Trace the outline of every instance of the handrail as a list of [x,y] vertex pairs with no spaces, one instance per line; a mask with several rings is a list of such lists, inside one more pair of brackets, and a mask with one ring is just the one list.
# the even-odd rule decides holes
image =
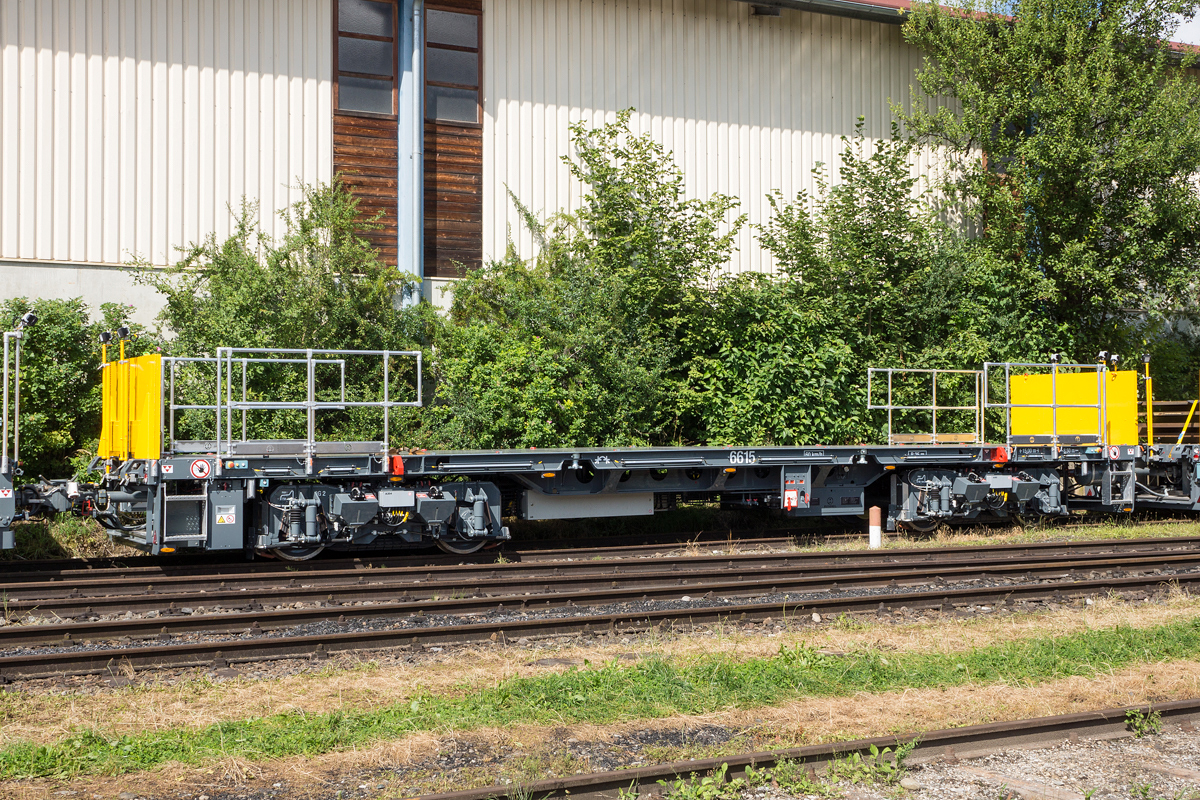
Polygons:
[[[938,444],[937,417],[938,411],[975,411],[975,419],[971,443],[979,443],[983,441],[982,411],[980,405],[980,390],[982,375],[980,370],[967,370],[912,368],[868,368],[867,406],[868,410],[886,410],[888,414],[887,430],[889,446],[895,446],[899,437],[924,434],[897,434],[893,432],[895,411],[927,411],[931,413],[931,421],[930,444]],[[931,404],[918,406],[898,405],[893,402],[894,396],[893,376],[907,374],[924,374],[931,375]],[[937,383],[939,375],[973,375],[975,379],[975,405],[963,406],[937,405]],[[887,374],[887,403],[877,405],[872,402],[873,381],[876,373]],[[961,436],[967,432],[944,434],[950,436]],[[956,444],[968,444],[957,440]]]
[[[217,475],[222,473],[222,457],[232,455],[234,414],[240,410],[242,418],[241,441],[246,441],[249,410],[304,410],[306,417],[306,436],[304,440],[307,474],[313,473],[313,458],[316,448],[316,416],[319,411],[353,408],[380,408],[383,414],[382,436],[379,457],[386,457],[390,440],[390,412],[395,407],[422,407],[422,353],[418,351],[299,349],[289,348],[249,348],[219,347],[215,356],[191,357],[164,357],[164,365],[170,363],[170,371],[163,370],[169,418],[167,431],[169,448],[174,448],[176,410],[196,410],[213,411],[215,415],[214,449],[217,456]],[[249,400],[248,365],[284,364],[303,365],[305,369],[305,399],[296,401],[282,400]],[[379,358],[382,365],[383,387],[381,400],[346,400],[346,363],[348,358]],[[213,403],[177,403],[175,386],[178,375],[178,365],[184,363],[215,364],[215,395]],[[394,356],[415,358],[415,400],[392,400],[390,392],[391,360]],[[339,371],[338,400],[317,400],[317,366],[336,366]],[[240,363],[242,370],[242,391],[240,399],[233,397],[234,363]]]

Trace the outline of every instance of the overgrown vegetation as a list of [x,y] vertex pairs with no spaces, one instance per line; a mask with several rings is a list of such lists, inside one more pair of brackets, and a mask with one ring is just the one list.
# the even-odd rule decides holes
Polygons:
[[[609,723],[613,721],[711,713],[722,709],[761,707],[804,696],[849,696],[856,693],[977,684],[1030,685],[1071,676],[1095,677],[1136,664],[1194,657],[1200,653],[1200,620],[1187,620],[1153,628],[1135,629],[1124,627],[1008,642],[950,654],[857,652],[846,656],[825,655],[809,647],[783,648],[774,658],[738,660],[726,655],[703,656],[683,664],[651,659],[627,668],[615,662],[536,677],[506,679],[489,688],[447,696],[425,695],[377,709],[316,714],[295,713],[225,722],[199,729],[178,728],[119,735],[105,731],[79,731],[51,746],[14,741],[0,750],[0,778],[131,772],[174,760],[186,763],[229,757],[262,759],[301,754],[312,755],[398,737],[416,731],[444,731],[521,724]],[[873,781],[889,778],[896,759],[881,755],[844,766],[848,772]]]
[[[38,323],[26,332],[21,345],[20,426],[20,467],[26,480],[42,475],[53,477],[69,476],[87,466],[99,435],[101,398],[100,393],[101,349],[99,333],[127,325],[134,308],[117,304],[103,304],[98,322],[90,321],[90,310],[82,300],[7,299],[0,308],[0,319],[9,330],[20,316],[32,309],[38,316]],[[158,348],[158,340],[135,324],[131,330],[136,339],[129,346],[129,354],[135,356]],[[108,356],[116,357],[115,345]],[[15,408],[15,391],[10,399]]]
[[[176,266],[163,270],[137,263],[137,279],[159,291],[168,301],[159,318],[170,354],[180,356],[214,356],[218,347],[317,349],[417,350],[428,340],[434,312],[427,306],[402,307],[416,289],[411,277],[385,264],[362,234],[379,227],[374,219],[363,220],[356,201],[338,179],[330,186],[301,186],[302,198],[281,213],[287,228],[281,240],[273,241],[258,229],[256,207],[244,205],[235,216],[232,234],[223,242],[212,235],[186,249]],[[248,368],[249,397],[273,400],[304,399],[305,371],[288,365],[259,365]],[[321,414],[329,438],[374,439],[381,435],[382,423],[374,410],[352,409],[340,414]],[[248,436],[289,438],[304,435],[304,414],[284,411],[251,414]],[[347,400],[381,399],[382,373],[378,362],[350,361],[346,363]],[[185,397],[209,397],[213,389],[213,367],[181,369],[179,392]],[[189,411],[180,416],[180,438],[212,438],[212,413]],[[392,412],[396,431],[410,430],[415,424],[402,408]],[[412,389],[411,362],[392,364]],[[333,370],[322,376],[336,382]]]

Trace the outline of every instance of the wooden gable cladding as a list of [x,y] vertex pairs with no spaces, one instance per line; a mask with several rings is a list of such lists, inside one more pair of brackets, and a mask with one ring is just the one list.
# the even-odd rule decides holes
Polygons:
[[367,219],[382,212],[377,224],[383,227],[363,234],[365,238],[378,248],[384,261],[390,265],[397,265],[397,225],[398,163],[397,122],[393,119],[384,119],[348,114],[335,113],[333,129],[333,168],[359,201],[359,208]]
[[482,172],[482,156],[483,142],[481,128],[427,121],[425,125],[425,175],[424,180],[425,202],[425,274],[431,277],[461,277],[465,268],[478,268],[482,262],[482,223],[483,219]]

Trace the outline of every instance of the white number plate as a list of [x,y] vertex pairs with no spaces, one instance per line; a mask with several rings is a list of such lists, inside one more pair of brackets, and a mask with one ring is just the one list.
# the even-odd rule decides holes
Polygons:
[[735,450],[730,452],[729,458],[730,464],[753,464],[758,462],[758,458],[755,451],[745,450]]

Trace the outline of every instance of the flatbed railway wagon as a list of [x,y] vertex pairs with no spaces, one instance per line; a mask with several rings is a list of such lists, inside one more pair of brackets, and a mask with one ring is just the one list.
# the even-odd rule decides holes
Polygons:
[[[719,502],[722,506],[771,509],[786,517],[853,517],[879,506],[887,530],[1062,517],[1081,511],[1124,515],[1139,509],[1200,513],[1200,436],[1190,435],[1190,415],[1176,442],[1153,443],[1153,410],[1147,414],[1148,438],[1140,442],[1137,371],[1111,369],[1106,358],[1095,364],[985,364],[981,370],[869,370],[868,408],[887,419],[887,444],[829,446],[586,448],[457,451],[396,450],[388,444],[396,413],[422,404],[420,352],[228,348],[204,358],[122,357],[103,364],[103,427],[91,481],[60,478],[22,482],[19,457],[19,357],[27,320],[5,335],[3,453],[0,462],[0,548],[14,547],[12,522],[42,513],[79,513],[95,518],[115,539],[155,555],[192,551],[241,551],[299,561],[323,551],[436,546],[461,555],[510,539],[504,519],[551,520],[650,515],[683,502]],[[376,439],[339,438],[338,430],[364,430],[364,420],[374,420]],[[16,393],[10,458],[8,386]],[[926,421],[919,432],[896,432],[916,417]],[[988,427],[1002,431],[997,442],[984,441]]]

